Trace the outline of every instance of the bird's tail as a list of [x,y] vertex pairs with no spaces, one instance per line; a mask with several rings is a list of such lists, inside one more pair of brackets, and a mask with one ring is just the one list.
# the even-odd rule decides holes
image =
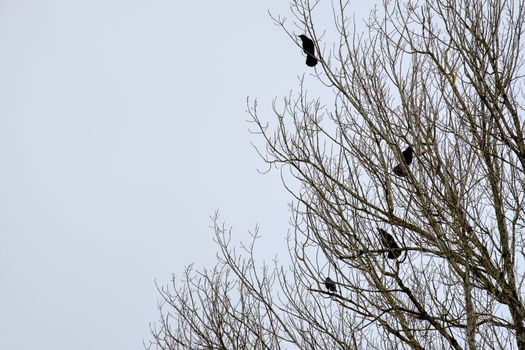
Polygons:
[[308,66],[312,67],[316,65],[317,65],[318,61],[315,56],[307,55],[306,64]]

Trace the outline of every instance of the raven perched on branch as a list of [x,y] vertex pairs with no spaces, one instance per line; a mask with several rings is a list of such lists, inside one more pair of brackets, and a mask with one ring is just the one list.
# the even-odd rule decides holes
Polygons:
[[[402,153],[404,161],[407,167],[408,166],[412,163],[413,157],[413,150],[412,146],[408,146]],[[401,177],[405,177],[407,174],[402,164],[399,164],[395,166],[393,170],[394,174]]]
[[336,282],[331,279],[329,278],[331,277],[326,277],[325,282],[324,280],[324,285],[328,291],[336,293],[337,291]]
[[401,254],[401,250],[397,243],[396,242],[393,236],[384,230],[380,228],[378,228],[382,245],[387,249],[388,249],[388,253],[387,257],[390,259],[395,259],[399,258]]
[[318,62],[317,58],[315,56],[315,50],[313,41],[311,39],[304,35],[299,35],[299,37],[302,41],[302,47],[304,52],[307,56],[306,62],[307,66],[314,67]]

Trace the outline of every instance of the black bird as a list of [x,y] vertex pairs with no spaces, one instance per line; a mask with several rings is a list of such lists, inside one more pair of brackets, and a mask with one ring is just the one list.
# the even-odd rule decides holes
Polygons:
[[337,289],[335,281],[334,281],[328,277],[327,277],[324,282],[324,285],[328,291],[333,292],[337,292]]
[[397,243],[396,242],[393,236],[384,230],[380,228],[378,228],[382,245],[387,249],[388,249],[388,253],[387,257],[390,259],[395,259],[399,258],[401,254],[401,250]]
[[[402,153],[404,159],[404,163],[408,166],[412,163],[413,157],[413,150],[412,146],[408,146]],[[402,165],[403,164],[399,164],[395,166],[393,170],[394,174],[401,177],[405,177],[407,174]]]
[[307,66],[314,67],[318,62],[317,58],[315,56],[315,50],[313,41],[311,39],[304,35],[299,35],[299,37],[302,41],[302,47],[304,52],[307,56],[306,63]]

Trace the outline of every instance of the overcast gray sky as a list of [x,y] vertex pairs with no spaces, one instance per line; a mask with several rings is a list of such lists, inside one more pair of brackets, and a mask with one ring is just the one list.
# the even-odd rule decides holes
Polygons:
[[310,72],[300,51],[270,19],[266,9],[290,17],[286,0],[256,1],[104,0],[75,1],[67,0],[0,0],[0,349],[33,350],[140,349],[149,335],[148,323],[157,320],[155,280],[165,284],[173,273],[180,275],[185,265],[214,266],[216,249],[212,240],[209,217],[218,208],[223,219],[234,226],[237,237],[242,237],[259,222],[263,235],[273,241],[262,248],[270,257],[286,249],[285,237],[288,229],[288,196],[281,185],[278,172],[260,176],[256,170],[266,168],[249,143],[261,141],[247,131],[246,96],[258,97],[263,110],[268,111],[272,100],[298,88],[298,77]]

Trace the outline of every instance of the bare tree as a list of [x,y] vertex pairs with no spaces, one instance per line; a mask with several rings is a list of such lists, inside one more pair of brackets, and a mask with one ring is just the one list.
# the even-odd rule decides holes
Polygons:
[[[285,186],[293,197],[289,267],[258,265],[253,255],[255,238],[240,255],[230,244],[228,230],[215,219],[214,226],[220,251],[218,265],[212,272],[189,273],[185,284],[160,291],[166,303],[161,307],[162,321],[151,344],[163,349],[286,349],[525,349],[525,305],[523,300],[525,271],[525,155],[522,40],[525,1],[499,1],[445,0],[413,2],[386,1],[383,7],[371,13],[366,34],[355,33],[348,2],[332,2],[333,28],[318,28],[316,10],[331,5],[321,1],[293,0],[291,7],[297,27],[313,40],[319,64],[311,70],[314,79],[304,78],[297,96],[287,96],[281,105],[274,104],[274,121],[264,122],[254,102],[248,105],[256,130],[267,144],[259,153],[268,164],[282,171]],[[306,97],[307,84],[321,83],[335,96],[331,102]],[[275,17],[277,24],[295,40],[285,19]],[[330,29],[335,29],[337,39],[330,41]]]

